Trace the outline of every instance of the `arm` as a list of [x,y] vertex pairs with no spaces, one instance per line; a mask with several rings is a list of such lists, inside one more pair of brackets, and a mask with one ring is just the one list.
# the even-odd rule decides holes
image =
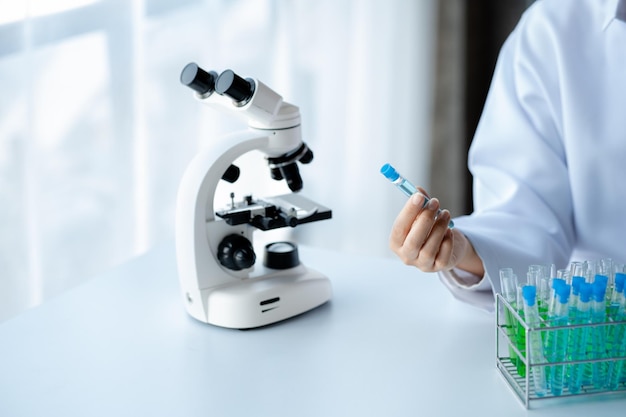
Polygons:
[[567,68],[560,61],[558,31],[553,28],[551,18],[541,13],[543,3],[538,3],[521,21],[502,49],[482,116],[470,152],[469,165],[474,178],[475,213],[455,219],[455,232],[444,230],[444,222],[432,219],[432,209],[420,210],[416,200],[413,208],[407,204],[396,220],[390,239],[390,246],[403,261],[426,271],[445,271],[455,267],[488,279],[495,292],[499,291],[498,270],[503,267],[511,267],[522,274],[530,264],[547,263],[564,264],[569,259],[574,241],[573,212],[568,170],[562,138],[560,80]]

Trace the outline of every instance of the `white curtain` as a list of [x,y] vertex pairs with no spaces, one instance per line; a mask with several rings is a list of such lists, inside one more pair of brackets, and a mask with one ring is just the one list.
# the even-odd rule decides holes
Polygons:
[[[297,227],[291,236],[300,243],[367,255],[389,255],[387,240],[391,222],[406,199],[377,172],[382,164],[389,161],[414,182],[429,187],[436,1],[365,0],[0,0],[0,321],[40,303],[102,271],[173,238],[176,191],[184,169],[201,146],[209,146],[219,135],[246,128],[238,120],[215,112],[194,100],[191,91],[179,83],[180,70],[193,60],[206,69],[220,71],[229,68],[246,77],[258,78],[301,109],[304,139],[316,154],[312,164],[301,166],[305,196],[333,209],[333,219]],[[282,189],[270,179],[266,166],[257,166],[252,153],[241,170],[263,169],[251,185],[254,195]]]

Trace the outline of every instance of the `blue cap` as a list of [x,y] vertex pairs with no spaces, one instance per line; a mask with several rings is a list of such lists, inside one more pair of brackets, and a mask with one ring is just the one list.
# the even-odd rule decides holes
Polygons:
[[618,293],[623,291],[626,280],[626,275],[625,273],[617,272],[615,275],[615,288]]
[[567,284],[566,284],[559,286],[556,290],[558,299],[561,304],[567,304],[570,294],[571,286]]
[[531,285],[527,285],[522,288],[522,293],[523,297],[526,302],[527,305],[531,307],[534,306],[536,299],[536,287]]
[[589,302],[591,298],[592,290],[592,286],[590,283],[583,282],[580,286],[580,301],[585,302]]
[[400,177],[399,173],[395,170],[395,168],[388,163],[386,163],[381,167],[380,171],[385,177],[391,181],[395,181],[396,180]]
[[592,287],[593,299],[598,302],[600,302],[604,301],[605,296],[606,292],[606,283],[601,282],[604,280],[598,280],[597,278],[602,276],[600,275],[596,275],[596,279],[592,285]]
[[580,288],[581,284],[585,282],[585,278],[581,276],[573,276],[572,281],[572,293],[575,295],[579,295]]
[[552,288],[556,291],[560,286],[565,285],[566,285],[566,281],[564,279],[558,278],[553,278],[552,283]]
[[604,292],[606,295],[606,287],[609,282],[609,278],[605,275],[596,274],[596,275],[593,279],[593,283],[599,287],[603,287],[604,288]]

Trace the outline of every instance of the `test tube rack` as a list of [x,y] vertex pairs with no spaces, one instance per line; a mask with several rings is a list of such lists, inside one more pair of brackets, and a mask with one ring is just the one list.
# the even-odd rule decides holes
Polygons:
[[[588,354],[582,358],[572,359],[571,355],[567,355],[563,361],[549,361],[543,354],[538,358],[533,356],[530,346],[530,339],[540,337],[542,341],[546,341],[552,332],[597,331],[613,334],[621,327],[622,332],[626,327],[626,321],[619,321],[561,326],[551,326],[544,320],[536,327],[529,326],[511,304],[500,294],[496,294],[496,366],[505,381],[526,409],[532,408],[532,404],[539,400],[564,400],[587,396],[610,395],[626,396],[626,356],[617,356],[607,355],[600,357]],[[600,386],[589,381],[584,382],[574,390],[565,383],[558,395],[550,391],[550,368],[564,366],[566,378],[577,367],[582,368],[595,366],[608,371],[615,367],[622,367],[621,378],[611,387],[604,385]],[[533,377],[538,370],[545,377],[546,391],[537,392]]]

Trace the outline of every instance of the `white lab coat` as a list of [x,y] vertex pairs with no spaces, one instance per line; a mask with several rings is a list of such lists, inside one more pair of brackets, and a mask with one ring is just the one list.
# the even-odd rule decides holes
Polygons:
[[529,264],[553,264],[563,269],[570,260],[609,258],[626,263],[626,22],[615,18],[619,0],[539,0],[528,9],[502,48],[482,116],[469,153],[469,167],[474,177],[474,213],[454,220],[457,228],[466,234],[483,260],[486,274],[480,284],[468,287],[454,272],[441,273],[442,280],[458,298],[489,310],[493,309],[493,291],[499,291],[499,268],[510,267],[524,280]]

